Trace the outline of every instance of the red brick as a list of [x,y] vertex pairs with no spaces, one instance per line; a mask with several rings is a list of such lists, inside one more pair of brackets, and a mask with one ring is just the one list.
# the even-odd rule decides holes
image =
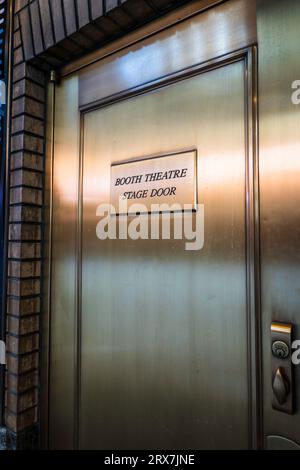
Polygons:
[[16,223],[13,223],[9,224],[9,240],[22,240],[26,241],[28,240],[33,241],[37,240],[37,241],[41,240],[41,226],[39,225],[34,224]]
[[31,334],[33,335],[19,336],[20,337],[9,335],[7,336],[6,347],[7,352],[10,352],[16,354],[22,354],[38,350],[39,344],[39,337],[38,333]]
[[10,373],[6,374],[5,384],[7,389],[16,393],[22,393],[37,386],[39,382],[38,371],[36,370],[27,373],[18,375]]
[[41,275],[41,261],[15,261],[9,260],[8,263],[8,276],[18,278],[16,277],[22,278],[37,277]]
[[25,260],[26,259],[40,258],[41,256],[41,244],[38,242],[34,242],[30,243],[26,242],[10,242],[9,244],[8,255],[9,258],[21,259]]
[[41,298],[37,297],[22,299],[17,299],[9,297],[8,296],[7,307],[7,313],[16,316],[24,317],[23,316],[35,314],[40,312],[40,299]]
[[19,356],[16,356],[9,353],[7,355],[7,369],[8,371],[16,374],[19,373],[24,373],[34,369],[37,369],[39,361],[39,354],[36,352],[28,354]]
[[39,315],[27,316],[21,318],[17,318],[10,315],[7,315],[7,331],[12,334],[15,335],[23,335],[38,332],[39,324]]

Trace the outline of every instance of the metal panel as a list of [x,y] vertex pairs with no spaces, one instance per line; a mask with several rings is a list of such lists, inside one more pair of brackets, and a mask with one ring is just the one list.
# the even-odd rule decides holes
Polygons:
[[46,210],[44,240],[44,261],[45,261],[43,273],[44,286],[43,291],[43,303],[44,307],[41,319],[41,327],[42,331],[40,363],[41,365],[41,387],[40,398],[43,405],[40,410],[40,421],[43,432],[41,435],[41,448],[48,448],[49,428],[49,402],[50,352],[51,316],[51,297],[50,293],[51,285],[51,273],[52,265],[51,261],[52,245],[52,227],[53,205],[53,174],[54,152],[55,108],[55,83],[53,79],[48,85],[47,94],[47,112],[46,153],[47,157],[46,161],[45,196],[45,206]]
[[245,47],[256,42],[255,1],[234,0],[222,4],[175,25],[134,45],[117,53],[117,55],[109,56],[82,71],[80,77],[80,95],[79,100],[80,108],[103,99],[103,98],[158,79],[167,75]]
[[76,0],[76,4],[75,11],[77,11],[78,19],[78,25],[79,29],[83,27],[85,25],[89,23],[89,7],[88,0]]
[[75,319],[76,305],[76,223],[77,219],[79,150],[79,133],[78,104],[78,79],[74,77],[65,81],[56,91],[55,130],[53,171],[52,220],[51,284],[50,286],[51,304],[50,361],[50,375],[49,379],[50,391],[49,444],[51,448],[60,448],[64,449],[73,448],[74,428],[74,421],[76,417],[76,407],[74,395],[77,365],[76,360],[76,323]]
[[295,325],[294,338],[300,339],[299,294],[300,241],[299,232],[300,208],[300,193],[299,189],[300,173],[299,157],[300,143],[299,105],[293,104],[291,98],[293,81],[299,78],[299,38],[300,2],[292,0],[283,1],[277,0],[270,1],[258,0],[258,25],[259,53],[260,165],[261,233],[262,303],[263,327],[264,410],[264,427],[265,435],[276,434],[300,443],[299,431],[300,427],[299,393],[300,387],[300,367],[295,365],[295,380],[296,412],[292,417],[272,409],[271,366],[271,343],[270,326],[272,321],[291,323]]
[[[42,24],[42,33],[44,40],[44,49],[47,49],[54,45],[55,41],[52,21],[50,8],[49,1],[45,1],[38,0],[39,2],[40,15]],[[38,53],[35,50],[36,54]]]
[[[184,79],[189,71],[180,72],[185,65],[185,53],[181,55],[182,65],[169,63],[168,72],[172,77],[158,77],[158,82],[165,87],[149,93],[86,115],[84,120],[116,108],[121,109],[154,97],[153,106],[162,106],[158,96],[174,96],[170,101],[166,98],[166,111],[173,100],[170,122],[161,112],[163,126],[160,130],[160,119],[148,120],[148,129],[155,129],[155,139],[135,139],[134,126],[141,126],[138,113],[129,119],[111,116],[109,123],[99,129],[98,118],[90,118],[96,124],[87,131],[97,139],[103,134],[100,144],[106,159],[97,161],[96,165],[104,165],[112,159],[110,139],[120,131],[125,144],[115,156],[115,160],[141,157],[141,147],[145,155],[167,153],[178,144],[178,149],[187,148],[186,140],[203,140],[199,162],[205,161],[206,173],[199,167],[199,180],[206,184],[203,193],[211,207],[220,202],[209,222],[213,236],[208,250],[193,257],[185,251],[176,253],[181,242],[166,242],[165,246],[153,241],[122,245],[116,250],[101,251],[99,264],[93,250],[97,241],[95,234],[95,215],[91,208],[94,203],[89,193],[101,189],[106,195],[109,180],[103,174],[96,185],[96,173],[91,176],[87,165],[93,165],[95,147],[91,147],[87,161],[78,162],[79,137],[78,88],[76,75],[58,86],[55,132],[53,227],[52,311],[50,377],[50,447],[75,448],[80,437],[80,447],[104,447],[113,438],[112,448],[128,447],[131,442],[116,432],[115,419],[108,425],[106,440],[97,441],[99,424],[86,400],[87,394],[99,397],[97,387],[104,385],[97,375],[97,369],[110,364],[102,359],[92,372],[94,353],[104,352],[100,344],[93,344],[93,335],[109,340],[97,327],[100,323],[116,336],[111,336],[114,346],[120,337],[119,325],[125,320],[118,305],[122,305],[129,321],[136,321],[133,333],[124,327],[127,339],[135,338],[122,358],[124,369],[130,372],[129,379],[122,383],[125,399],[136,379],[135,364],[141,373],[143,397],[137,405],[142,414],[135,415],[136,433],[143,428],[143,413],[150,418],[147,443],[142,442],[146,434],[138,435],[134,447],[154,445],[155,431],[164,413],[169,413],[171,429],[176,429],[178,418],[187,417],[183,422],[181,418],[179,438],[162,424],[156,437],[162,442],[172,442],[172,447],[238,447],[256,446],[257,390],[258,362],[255,313],[256,303],[255,286],[256,260],[254,223],[257,217],[257,187],[253,184],[252,175],[257,179],[256,159],[255,72],[251,54],[244,51],[212,60],[198,67],[203,49],[197,42],[189,76],[241,59],[242,61],[171,86],[170,81]],[[243,17],[237,36],[223,29],[224,54],[235,48],[256,41],[255,3],[234,0],[226,3],[230,10],[222,10],[222,22],[226,24],[226,13],[231,12],[232,5],[244,5],[248,15],[235,15],[235,26]],[[192,4],[97,52],[102,57],[176,22],[195,13],[196,5]],[[221,295],[234,304],[229,322],[224,322],[224,309],[213,289],[213,277],[219,275],[220,284],[226,285]],[[203,104],[203,109],[195,109],[195,119],[188,130],[184,114],[177,120],[175,108],[187,111],[197,106],[191,96],[193,89]],[[94,306],[87,310],[89,292],[103,293],[100,300],[105,316],[98,317]],[[145,339],[142,326],[153,325],[161,307],[168,307],[161,317],[162,327]],[[141,403],[148,395],[147,384],[154,400],[163,398],[155,416],[149,414],[151,407],[147,399],[141,411]],[[81,187],[83,176],[87,185],[88,199],[76,201],[77,184]],[[102,284],[95,278],[81,291],[80,279],[86,284],[86,268],[88,275],[100,271]],[[236,284],[231,300],[227,289],[228,265]],[[217,30],[206,28],[205,21],[202,25],[203,43],[214,44],[209,35]],[[118,94],[123,89],[128,96],[139,90],[127,90],[127,77],[123,75],[125,82],[114,88]],[[81,242],[81,228],[75,221],[83,213],[88,222],[83,224],[83,253]],[[121,369],[116,360],[109,352],[115,367],[110,386],[119,381],[114,372]],[[182,34],[182,51],[193,43],[189,35]],[[112,295],[113,276],[122,288],[117,296]],[[225,226],[224,236],[220,238],[222,223],[229,214],[233,223]],[[167,386],[163,384],[164,364],[170,365]],[[169,322],[174,335],[174,343],[167,337],[166,330]],[[121,400],[113,388],[111,396],[116,398],[114,405],[121,406]],[[218,2],[199,1],[199,9]],[[105,323],[110,310],[114,314],[111,325]],[[126,406],[135,407],[132,398],[138,391],[134,390]],[[197,420],[192,414],[193,399],[197,408]],[[184,353],[181,357],[174,345],[182,345]],[[131,294],[135,304],[131,311],[128,302]],[[143,371],[142,364],[149,366],[150,377]],[[212,376],[208,361],[219,373]],[[143,292],[150,302],[144,310]],[[198,299],[202,292],[204,301],[198,310]],[[196,433],[191,435],[192,429],[201,430],[201,441]],[[194,357],[198,358],[204,349],[198,369]],[[143,343],[146,348],[141,355],[136,354]],[[180,391],[169,399],[167,391]],[[170,296],[162,296],[165,286],[169,290]],[[201,381],[204,393],[196,393]],[[204,260],[202,268],[197,262],[201,255]],[[136,281],[138,288],[128,293],[128,287],[134,287]],[[229,330],[232,326],[236,333],[232,339]],[[173,92],[184,87],[183,95]],[[148,66],[147,80],[153,71]],[[128,279],[122,277],[122,270],[129,275]],[[210,318],[203,314],[204,310],[212,314]],[[174,404],[178,405],[178,414],[174,413]],[[165,353],[160,365],[160,351]],[[104,101],[112,101],[111,97],[104,96]],[[205,370],[206,375],[200,377],[200,370]],[[119,416],[127,416],[124,408]],[[214,345],[216,356],[210,353]],[[158,381],[154,376],[158,366]],[[84,261],[82,277],[81,257]],[[208,289],[201,282],[209,282]],[[138,83],[141,92],[144,83]],[[203,344],[197,342],[197,333]],[[183,381],[178,383],[176,373]],[[213,345],[217,337],[222,340]],[[81,358],[81,341],[84,354]],[[114,57],[118,63],[119,52]],[[65,196],[69,191],[69,203]],[[84,404],[78,411],[78,403]],[[172,127],[177,130],[172,136]],[[150,115],[154,112],[150,104]]]
[[[30,4],[30,18],[32,30],[33,42],[34,48],[34,52],[35,54],[39,54],[43,52],[44,48],[42,32],[42,29],[41,18],[39,14],[39,9],[40,7],[38,2],[34,2]],[[44,21],[45,23],[45,18]]]
[[25,9],[21,10],[20,15],[19,13],[20,22],[22,25],[21,31],[22,37],[22,43],[23,43],[25,59],[27,60],[32,57],[33,57],[34,53],[32,36],[31,29],[30,18],[29,13],[29,9]]
[[99,17],[103,14],[103,2],[100,0],[93,0],[91,3],[91,10],[92,18],[93,20]]
[[[89,113],[84,116],[82,261],[81,356],[80,423],[80,448],[246,448],[249,444],[249,359],[248,355],[245,202],[246,194],[245,113],[244,62],[240,61],[227,66],[140,96]],[[198,164],[199,202],[205,204],[205,247],[199,252],[184,251],[184,242],[176,240],[99,241],[96,237],[96,209],[99,203],[109,201],[110,163],[134,157],[167,152],[173,148],[194,147],[198,149]]]
[[76,32],[77,29],[76,22],[75,5],[74,0],[62,0],[63,2],[63,6],[65,21],[66,25],[67,35],[70,35]]
[[51,0],[50,5],[51,12],[53,19],[53,24],[54,28],[55,42],[57,42],[61,41],[65,38],[66,34],[64,24],[63,12],[62,8],[62,4],[61,0]]

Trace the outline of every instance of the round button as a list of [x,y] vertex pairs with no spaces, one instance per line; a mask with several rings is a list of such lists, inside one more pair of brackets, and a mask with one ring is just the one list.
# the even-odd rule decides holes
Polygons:
[[282,359],[284,359],[288,357],[290,351],[288,346],[285,342],[281,341],[278,340],[278,341],[273,342],[272,347],[272,352],[275,357]]

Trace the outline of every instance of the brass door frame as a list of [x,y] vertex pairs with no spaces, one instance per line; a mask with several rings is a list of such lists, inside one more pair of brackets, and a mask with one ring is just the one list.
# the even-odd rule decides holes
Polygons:
[[[76,334],[77,353],[74,366],[76,374],[75,399],[76,428],[74,434],[74,443],[76,448],[78,440],[79,409],[77,405],[80,400],[79,390],[80,382],[80,333],[81,329],[80,314],[81,292],[80,288],[81,274],[81,226],[80,222],[82,211],[82,170],[83,128],[82,123],[84,113],[109,105],[169,84],[238,61],[244,61],[245,67],[245,80],[246,172],[246,203],[247,263],[247,291],[248,359],[250,366],[248,370],[249,404],[249,448],[262,448],[262,424],[261,361],[261,343],[259,253],[259,215],[258,160],[257,105],[257,46],[252,46],[218,57],[186,70],[172,74],[165,78],[160,78],[150,85],[139,86],[134,89],[127,90],[97,102],[84,106],[80,110],[80,173],[78,182],[79,198],[77,217],[77,266],[76,281],[77,285]],[[49,372],[50,356],[49,343],[51,315],[51,262],[49,262],[47,273],[46,311],[43,316],[44,340],[42,383],[42,395],[45,406],[45,411],[42,416],[42,439],[45,447],[48,447],[49,438],[48,434],[49,410]],[[52,80],[48,103],[47,148],[48,161],[47,168],[47,199],[46,197],[48,236],[48,259],[51,260],[51,245],[53,184],[52,171],[54,155],[55,105],[55,84]],[[83,65],[78,62],[71,68],[67,66],[61,70],[61,76],[66,76],[87,65],[86,60]],[[184,8],[190,8],[188,17],[219,2],[206,2],[206,7],[199,8],[192,5]],[[109,55],[120,50],[120,46],[113,44],[110,48]],[[136,43],[147,37],[147,31],[142,36],[140,31]],[[161,30],[173,24],[170,20],[158,29]],[[183,17],[176,12],[178,22]],[[128,39],[126,43],[122,42],[122,48],[128,46]],[[157,26],[153,30],[158,31]]]
[[53,189],[54,179],[53,175],[54,163],[55,116],[56,96],[56,77],[55,73],[51,73],[50,82],[48,86],[47,95],[46,150],[45,187],[45,205],[46,211],[45,218],[46,228],[44,238],[45,248],[44,246],[45,266],[43,275],[44,277],[44,290],[43,294],[44,306],[44,311],[42,317],[43,341],[43,346],[41,349],[40,361],[41,365],[41,400],[46,404],[41,409],[40,413],[41,427],[41,442],[42,448],[49,448],[49,441],[48,437],[49,433],[49,416],[50,412],[49,403],[50,373],[50,360],[51,306],[51,300],[52,252],[53,213]]

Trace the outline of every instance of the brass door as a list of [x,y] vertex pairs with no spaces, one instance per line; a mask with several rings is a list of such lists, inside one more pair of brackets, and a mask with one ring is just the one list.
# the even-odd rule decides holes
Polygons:
[[[78,360],[78,396],[73,405],[77,413],[79,448],[247,448],[249,444],[250,414],[249,378],[250,358],[248,350],[246,228],[246,146],[244,62],[238,61],[222,67],[84,114],[82,118],[82,179],[79,190],[79,226],[80,248],[76,258],[79,265],[77,288],[79,327],[77,332]],[[184,240],[99,240],[96,235],[97,205],[110,200],[110,163],[137,157],[180,150],[189,147],[196,148],[198,157],[198,202],[205,205],[205,238],[203,250],[186,252]],[[67,262],[65,253],[57,268],[53,282],[54,302],[63,300],[63,279],[73,272],[74,258]],[[64,446],[61,434],[68,426],[60,417],[66,413],[57,404],[56,412],[50,419],[50,432],[53,446]],[[54,210],[55,241],[54,253],[58,254],[60,242],[71,245],[74,235],[59,226],[57,217],[73,218],[68,212],[64,215]],[[67,166],[57,166],[57,186],[64,170],[65,183],[72,176]],[[76,331],[54,332],[56,343],[58,334],[75,336]],[[72,381],[68,380],[69,388],[59,392],[67,395],[72,388]],[[72,88],[70,80],[68,87],[70,98]]]
[[[246,46],[252,39],[252,22],[241,32],[240,27],[233,28],[226,44],[216,42],[212,49],[192,47],[196,36],[216,32],[215,15],[210,11],[123,50],[66,77],[56,86],[53,121],[52,167],[49,171],[52,183],[50,256],[51,260],[50,282],[49,441],[50,448],[149,449],[243,449],[257,446],[257,371],[255,276],[255,154],[252,106],[255,89],[252,82],[252,53]],[[148,156],[175,153],[185,149],[197,149],[197,201],[204,206],[204,247],[198,251],[186,251],[184,239],[155,239],[99,240],[96,234],[98,205],[110,202],[111,164]],[[243,2],[229,2],[228,7],[245,9],[250,4]],[[235,53],[238,44],[244,47]]]
[[[295,336],[299,330],[297,275],[298,220],[297,216],[299,135],[297,115],[300,108],[291,101],[292,84],[297,78],[297,49],[299,1],[229,0],[207,9],[208,2],[193,2],[63,67],[57,85],[50,85],[48,146],[49,216],[49,316],[45,315],[44,344],[48,346],[47,333],[49,327],[49,351],[44,347],[46,363],[42,382],[46,405],[42,407],[45,443],[52,448],[233,448],[262,447],[270,449],[297,448],[299,443],[298,368],[294,367],[295,405],[293,416],[273,408],[271,338],[270,324],[274,321],[294,324]],[[103,201],[109,200],[110,164],[147,155],[175,152],[187,148],[198,148],[198,202],[204,205],[204,248],[190,253],[184,249],[184,241],[157,240],[99,241],[96,236],[96,208]],[[256,47],[259,51],[259,66],[257,70]],[[259,129],[256,116],[259,98]],[[258,97],[256,73],[260,84]]]
[[[83,119],[82,244],[81,303],[81,356],[79,430],[80,448],[246,448],[248,444],[248,391],[245,200],[245,130],[244,67],[242,61],[85,114]],[[186,251],[184,240],[99,240],[95,235],[97,205],[110,201],[110,167],[112,162],[188,148],[196,147],[198,155],[198,202],[205,205],[205,247],[198,251]]]

